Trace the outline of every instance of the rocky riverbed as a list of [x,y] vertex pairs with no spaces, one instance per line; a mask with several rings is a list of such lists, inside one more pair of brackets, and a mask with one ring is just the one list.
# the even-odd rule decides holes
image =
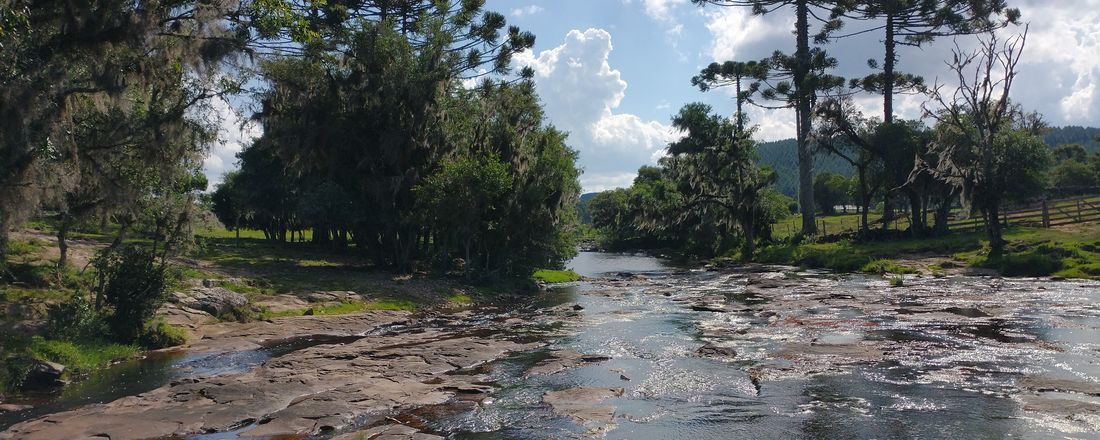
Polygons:
[[417,439],[578,438],[655,439],[678,438],[1097,438],[1100,431],[1100,283],[968,276],[906,276],[900,286],[884,277],[834,274],[783,267],[750,266],[711,271],[678,269],[644,257],[582,254],[573,267],[592,280],[556,288],[534,299],[531,306],[424,316],[400,312],[374,312],[336,317],[306,316],[247,324],[207,324],[187,353],[194,360],[174,363],[167,383],[124,398],[24,420],[0,434],[0,439],[109,438],[258,438]]

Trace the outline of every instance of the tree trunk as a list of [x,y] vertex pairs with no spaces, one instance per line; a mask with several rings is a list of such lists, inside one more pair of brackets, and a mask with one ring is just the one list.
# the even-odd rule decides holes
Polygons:
[[809,136],[811,128],[811,103],[812,91],[806,89],[809,72],[810,54],[808,38],[808,5],[807,0],[798,0],[796,4],[796,66],[794,72],[795,93],[796,98],[798,158],[799,162],[799,201],[802,214],[802,228],[801,233],[806,236],[813,236],[817,231],[813,190],[813,154],[809,140]]
[[884,122],[889,124],[894,122],[893,107],[893,101],[894,85],[895,81],[896,47],[894,23],[895,17],[891,14],[887,14],[886,21],[885,52],[883,86]]
[[987,233],[991,248],[990,255],[996,257],[1002,256],[1005,243],[1002,234],[1002,227],[998,203],[991,203],[987,209]]
[[751,212],[742,219],[742,227],[744,230],[745,240],[742,251],[741,260],[747,262],[752,261],[755,251],[755,217],[754,212]]
[[906,192],[909,198],[910,210],[910,232],[913,237],[917,237],[922,233],[924,228],[922,203],[920,195],[917,191],[911,190]]
[[890,192],[886,191],[884,195],[883,204],[883,213],[881,219],[883,224],[882,229],[885,232],[889,231],[889,223],[895,217],[893,204],[891,202]]
[[67,252],[68,248],[67,239],[67,234],[71,225],[71,216],[62,213],[58,227],[57,235],[59,255],[57,266],[59,269],[65,267],[67,263]]
[[952,197],[948,196],[945,200],[943,200],[937,208],[935,214],[935,224],[934,229],[936,234],[943,234],[948,232],[948,221],[950,213]]
[[871,200],[870,192],[866,180],[866,165],[857,166],[860,203],[860,235],[865,236],[869,233],[868,213]]

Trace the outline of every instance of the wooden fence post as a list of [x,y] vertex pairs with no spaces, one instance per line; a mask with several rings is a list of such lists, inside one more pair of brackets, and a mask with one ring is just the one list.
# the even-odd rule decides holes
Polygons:
[[1081,200],[1077,200],[1077,222],[1080,222],[1079,223],[1083,221],[1082,210],[1082,204]]
[[1044,228],[1050,228],[1050,220],[1048,204],[1045,198],[1042,201],[1042,224]]

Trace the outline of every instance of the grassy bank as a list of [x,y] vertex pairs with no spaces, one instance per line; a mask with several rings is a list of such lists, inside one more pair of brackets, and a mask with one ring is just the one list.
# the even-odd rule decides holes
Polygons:
[[537,271],[532,275],[532,279],[536,281],[548,283],[561,283],[579,281],[582,277],[571,270],[554,270],[542,269]]
[[101,341],[71,341],[49,340],[40,336],[28,337],[5,336],[0,341],[0,393],[9,393],[15,391],[32,366],[37,360],[61,364],[65,366],[64,378],[70,380],[78,378],[98,369],[108,366],[120,361],[133,358],[141,352],[140,347]]
[[[807,243],[774,245],[761,249],[756,257],[757,262],[776,264],[788,264],[846,272],[889,273],[897,274],[914,272],[918,269],[905,263],[916,258],[935,256],[947,257],[945,263],[952,266],[993,269],[1007,276],[1051,276],[1073,278],[1100,278],[1100,225],[1085,224],[1062,229],[1012,228],[1005,231],[1005,238],[1008,242],[1004,254],[998,257],[990,256],[984,234],[978,232],[919,239],[909,239],[858,243],[847,240],[831,243]],[[931,267],[932,272],[945,268]]]

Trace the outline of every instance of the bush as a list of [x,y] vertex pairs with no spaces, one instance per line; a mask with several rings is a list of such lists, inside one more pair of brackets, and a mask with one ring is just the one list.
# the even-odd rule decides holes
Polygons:
[[188,339],[188,335],[185,329],[177,327],[158,319],[149,323],[138,341],[141,346],[150,349],[158,349],[182,345],[186,343]]
[[872,274],[877,274],[881,275],[890,274],[912,274],[917,273],[917,270],[909,267],[900,265],[893,260],[885,259],[876,259],[866,264],[861,268],[861,272]]
[[1055,256],[1034,252],[1012,255],[1006,255],[998,259],[989,261],[987,265],[999,270],[1004,276],[1024,276],[1031,277],[1048,276],[1062,269],[1063,265],[1062,259]]
[[116,254],[101,255],[96,263],[99,271],[101,289],[99,293],[110,311],[106,316],[106,321],[114,337],[121,342],[134,342],[144,333],[146,322],[153,317],[156,311],[165,302],[168,284],[166,273],[166,265],[157,261],[157,257],[151,252],[141,247],[134,246],[124,249]]
[[72,341],[76,340],[102,337],[106,328],[105,323],[100,314],[96,312],[90,301],[82,295],[78,294],[68,301],[56,304],[47,305],[47,314],[46,333],[50,338],[55,339]]

